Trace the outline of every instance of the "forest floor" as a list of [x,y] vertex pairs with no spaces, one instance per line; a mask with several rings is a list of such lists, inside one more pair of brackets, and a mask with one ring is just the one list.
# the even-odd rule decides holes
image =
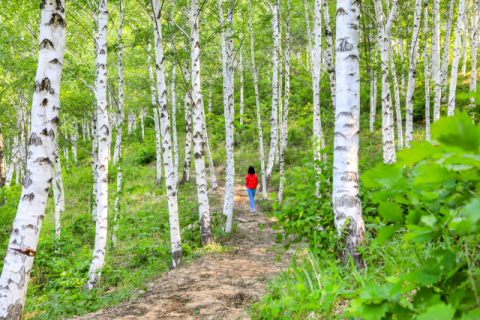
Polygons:
[[[170,270],[147,285],[147,291],[139,291],[141,297],[136,300],[127,302],[113,307],[108,307],[91,314],[70,318],[75,320],[140,319],[249,319],[248,307],[262,296],[268,283],[281,269],[287,266],[294,250],[285,251],[282,245],[274,241],[277,231],[272,230],[273,220],[262,214],[261,207],[257,201],[255,213],[250,213],[250,208],[248,195],[243,184],[235,183],[234,218],[238,230],[230,237],[220,242],[222,247],[228,247],[222,252],[213,252],[189,261],[187,265],[177,270]],[[219,181],[219,189],[209,194],[211,199],[217,199],[216,203],[220,203],[210,210],[222,212],[225,181]],[[278,253],[282,256],[281,262],[277,262]],[[257,200],[262,195],[257,193]]]

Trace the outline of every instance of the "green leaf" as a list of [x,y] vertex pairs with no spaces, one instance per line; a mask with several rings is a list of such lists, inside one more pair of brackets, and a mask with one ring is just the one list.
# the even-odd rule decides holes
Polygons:
[[398,185],[402,181],[403,177],[401,168],[390,165],[382,164],[378,164],[375,168],[371,170],[366,172],[361,176],[361,180],[365,188],[388,187],[392,187]]
[[441,143],[443,148],[448,152],[463,152],[467,151],[476,152],[480,149],[480,128],[474,125],[467,112],[461,113],[457,111],[454,117],[443,117],[436,122],[432,127],[431,132],[433,139]]
[[440,303],[441,304],[434,305],[427,309],[425,313],[419,315],[416,319],[417,320],[452,320],[455,313],[455,311],[451,306]]
[[438,164],[433,162],[429,162],[428,164],[424,164],[417,168],[419,173],[414,182],[415,186],[422,184],[427,184],[442,183],[442,184],[446,181],[451,180],[456,178],[456,173],[452,172]]
[[374,242],[375,244],[379,245],[383,245],[387,239],[391,237],[395,232],[395,231],[399,229],[399,226],[387,226],[379,230],[378,234]]
[[476,198],[474,198],[466,205],[465,206],[462,211],[464,211],[461,213],[471,221],[475,223],[479,221],[480,219],[480,199]]
[[379,214],[385,219],[392,222],[398,222],[402,223],[405,221],[402,212],[397,204],[389,201],[383,201],[385,202],[381,202],[378,208]]
[[270,199],[275,200],[277,196],[275,192],[272,192],[270,196]]
[[413,165],[427,158],[440,151],[438,147],[433,146],[431,143],[427,142],[422,143],[413,141],[409,143],[411,143],[412,148],[404,148],[401,152],[397,153],[397,161],[396,165],[400,167]]

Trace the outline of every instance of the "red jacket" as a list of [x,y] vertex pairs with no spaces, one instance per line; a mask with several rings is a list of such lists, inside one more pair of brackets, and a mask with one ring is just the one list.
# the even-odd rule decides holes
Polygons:
[[247,174],[245,178],[245,184],[246,188],[251,189],[256,189],[256,188],[258,184],[258,176],[255,174],[252,175],[248,174]]

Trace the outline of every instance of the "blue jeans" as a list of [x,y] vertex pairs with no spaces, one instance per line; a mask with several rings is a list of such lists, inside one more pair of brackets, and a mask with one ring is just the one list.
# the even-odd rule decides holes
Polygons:
[[247,190],[250,200],[251,209],[252,211],[255,210],[255,206],[254,199],[256,193],[256,189],[248,189],[247,187]]

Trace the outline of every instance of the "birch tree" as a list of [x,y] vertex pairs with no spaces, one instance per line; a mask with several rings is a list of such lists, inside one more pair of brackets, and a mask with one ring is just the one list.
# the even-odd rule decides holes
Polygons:
[[176,74],[175,76],[176,70],[176,64],[173,60],[172,71],[172,79],[171,92],[172,124],[173,146],[173,153],[174,157],[173,162],[173,170],[174,176],[175,186],[178,186],[178,163],[179,165],[178,152],[177,132],[176,123]]
[[174,172],[174,165],[172,156],[171,137],[170,118],[167,103],[167,89],[165,81],[165,74],[163,41],[161,20],[162,12],[162,5],[161,0],[153,0],[152,5],[153,12],[155,41],[156,65],[156,73],[158,97],[158,107],[162,136],[164,168],[165,170],[165,178],[169,215],[170,231],[172,255],[172,268],[180,268],[183,264],[183,256],[181,244],[181,240],[178,211],[177,189]]
[[[396,113],[397,126],[398,144],[398,150],[403,150],[403,131],[402,116],[400,98],[400,92],[394,58],[393,52],[393,48],[390,46],[390,68],[392,76],[392,80],[394,85],[395,105]],[[390,118],[393,124],[393,109]]]
[[[192,131],[192,121],[190,93],[189,94],[188,89],[185,93],[184,104],[186,129],[185,148],[184,165],[183,170],[182,183],[188,183],[190,174],[191,156]],[[187,62],[184,71],[184,78],[187,84],[190,82],[191,75],[189,69]]]
[[463,57],[462,58],[462,75],[465,76],[466,74],[467,59],[468,53],[468,37],[469,24],[468,13],[470,8],[469,7],[467,8],[466,6],[465,12],[463,16],[464,20],[463,27],[462,48]]
[[[239,59],[240,82],[240,125],[244,125],[244,84],[243,65],[243,57],[242,50],[240,50]],[[211,97],[210,100],[211,102]]]
[[375,47],[373,55],[374,55],[373,72],[372,70],[373,76],[371,81],[370,100],[371,98],[370,103],[371,103],[370,108],[370,132],[374,132],[374,126],[376,115],[377,93],[377,67],[376,69],[377,61],[377,44],[375,44]]
[[278,201],[282,202],[283,196],[283,192],[284,184],[283,180],[284,174],[284,162],[285,150],[287,146],[288,140],[288,124],[289,106],[290,84],[290,0],[287,0],[287,5],[285,25],[285,70],[285,89],[283,117],[282,126],[282,134],[280,142],[279,165],[280,163],[280,184],[278,194]]
[[99,27],[97,44],[96,69],[96,92],[97,106],[96,110],[97,118],[98,150],[97,181],[97,204],[95,241],[91,263],[88,275],[89,279],[85,285],[89,290],[98,287],[102,270],[104,265],[107,240],[108,214],[108,138],[110,131],[108,112],[106,82],[107,84],[107,43],[108,11],[107,0],[99,0]]
[[325,29],[326,45],[325,58],[329,75],[331,94],[333,110],[333,114],[335,114],[336,104],[336,88],[335,71],[334,60],[333,45],[334,47],[333,40],[333,35],[331,27],[331,24],[329,16],[328,0],[323,0],[323,8]]
[[460,54],[459,52],[462,35],[463,17],[465,10],[465,0],[460,0],[459,3],[458,14],[455,39],[453,59],[452,63],[451,72],[451,76],[449,93],[448,104],[448,116],[453,116],[455,111],[455,102],[456,90],[458,71],[458,67]]
[[430,129],[430,73],[428,59],[428,44],[429,22],[428,5],[424,5],[424,32],[425,36],[424,45],[424,67],[425,89],[425,110],[426,132],[426,140],[431,142]]
[[270,149],[266,169],[266,183],[268,184],[271,178],[274,163],[275,155],[277,151],[278,119],[278,66],[279,62],[278,55],[279,41],[278,18],[278,0],[275,0],[273,8],[272,26],[273,32],[273,43],[274,43],[272,55],[272,60],[273,64],[272,71],[272,108],[270,120],[271,128],[271,134]]
[[395,146],[393,137],[394,135],[393,129],[394,125],[392,121],[391,121],[393,109],[391,103],[391,99],[389,79],[389,53],[391,42],[391,33],[397,9],[397,1],[393,0],[388,19],[384,23],[384,15],[382,11],[382,4],[380,0],[375,0],[375,10],[377,21],[377,26],[379,37],[380,50],[382,73],[382,125],[383,147],[383,157],[384,163],[392,163],[396,162]]
[[6,164],[3,146],[3,143],[2,128],[0,123],[0,190],[4,187],[5,183],[6,175]]
[[[414,93],[415,87],[416,67],[418,47],[418,41],[420,28],[421,10],[422,0],[415,0],[414,15],[413,28],[412,35],[412,39],[409,50],[409,68],[407,89],[406,104],[406,118],[405,141],[405,147],[410,148],[410,143],[413,139],[413,111]],[[399,131],[398,138],[400,141],[401,137],[400,130]]]
[[118,43],[118,74],[117,78],[118,86],[118,100],[117,104],[118,108],[117,127],[116,126],[117,131],[115,147],[114,158],[114,163],[117,163],[122,155],[123,126],[124,118],[124,87],[123,64],[123,0],[120,0],[119,19],[119,24],[117,29]]
[[251,42],[251,67],[255,93],[256,108],[257,118],[258,131],[259,135],[259,147],[262,182],[261,184],[262,188],[262,195],[263,199],[267,199],[266,184],[266,178],[265,161],[263,139],[263,132],[261,120],[261,112],[259,95],[258,80],[258,76],[255,63],[254,37],[253,30],[252,14],[251,5],[251,0],[248,0],[249,10],[249,22]]
[[53,162],[56,155],[54,146],[59,122],[60,96],[60,88],[65,48],[65,0],[61,0],[54,2],[42,2],[40,9],[39,39],[40,43],[38,61],[32,100],[32,113],[31,133],[28,143],[28,155],[25,173],[22,184],[22,190],[16,215],[12,229],[0,279],[0,317],[5,319],[20,320],[22,317],[30,275],[45,213],[49,190],[54,176],[54,167]]
[[200,222],[201,242],[203,247],[214,243],[211,215],[207,190],[207,184],[205,168],[204,149],[203,151],[204,141],[202,130],[202,121],[203,103],[201,87],[200,60],[199,14],[198,0],[191,0],[191,41],[192,91],[192,107],[194,123],[193,126],[193,148],[194,146],[197,193],[199,208]]
[[[479,36],[479,31],[478,26],[479,22],[479,18],[480,0],[473,0],[473,4],[474,12],[472,22],[472,32],[470,32],[471,63],[472,67],[471,66],[470,87],[470,92],[476,92],[477,82],[477,55]],[[471,96],[470,101],[470,109],[473,111],[475,107],[475,98]]]
[[224,203],[223,213],[227,218],[227,223],[225,228],[225,232],[231,232],[233,217],[234,178],[235,173],[234,158],[234,99],[233,95],[234,75],[233,71],[234,65],[233,30],[234,11],[233,10],[234,2],[230,0],[227,12],[227,17],[225,23],[223,17],[222,0],[218,0],[219,15],[222,28],[221,40],[222,42],[222,56],[223,78],[223,90],[224,114],[226,133],[225,139],[226,147],[226,171]]
[[357,248],[365,245],[365,229],[359,192],[358,165],[360,122],[360,74],[359,61],[360,63],[358,44],[359,40],[358,29],[360,13],[359,1],[337,0],[336,35],[336,55],[337,105],[335,117],[334,152],[333,177],[333,188],[332,197],[335,225],[342,238],[339,248],[339,258],[345,264],[349,263],[350,255],[356,267],[363,267],[364,263],[361,255]]
[[440,119],[440,110],[441,88],[441,71],[440,48],[440,17],[439,0],[434,0],[434,5],[433,9],[434,15],[434,29],[432,43],[433,63],[432,61],[433,69],[432,67],[435,86],[434,105],[433,116],[433,120],[436,121]]

